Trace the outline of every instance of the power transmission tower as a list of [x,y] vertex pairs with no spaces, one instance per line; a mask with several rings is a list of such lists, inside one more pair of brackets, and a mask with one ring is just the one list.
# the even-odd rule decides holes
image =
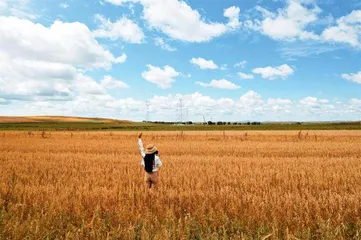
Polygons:
[[146,117],[146,122],[149,122],[150,120],[150,103],[148,100],[146,103],[147,108]]
[[183,101],[182,97],[179,101],[180,107],[180,122],[183,123]]
[[176,112],[177,120],[176,120],[178,123],[179,124],[183,123],[183,100],[181,97],[178,101],[177,108],[176,107]]

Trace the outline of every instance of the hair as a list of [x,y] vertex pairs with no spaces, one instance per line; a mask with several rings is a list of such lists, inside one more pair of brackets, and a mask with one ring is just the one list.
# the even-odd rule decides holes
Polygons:
[[146,154],[144,158],[145,166],[145,171],[149,173],[152,173],[153,172],[153,168],[155,159],[155,155],[154,153],[152,154]]

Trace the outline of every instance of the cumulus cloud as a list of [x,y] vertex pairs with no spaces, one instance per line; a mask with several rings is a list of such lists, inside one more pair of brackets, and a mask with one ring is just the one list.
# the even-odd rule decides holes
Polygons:
[[247,74],[240,72],[237,73],[238,75],[239,76],[243,79],[254,79],[254,76],[251,74]]
[[160,46],[163,50],[170,51],[170,52],[177,51],[177,49],[173,47],[172,47],[166,43],[165,42],[163,39],[164,38],[158,37],[156,38],[155,39],[155,44],[156,46]]
[[234,109],[235,101],[229,98],[213,98],[209,96],[204,95],[198,92],[194,92],[196,93],[181,95],[183,94],[177,94],[173,95],[171,94],[164,96],[155,96],[149,100],[150,104],[150,109],[152,113],[167,119],[173,120],[177,120],[177,115],[174,111],[179,104],[179,100],[182,99],[184,109],[188,109],[190,117],[189,120],[199,120],[203,121],[203,115],[207,118],[212,114],[220,116],[223,114],[227,114],[232,113]]
[[342,74],[342,78],[346,80],[360,84],[361,84],[361,70],[360,72],[352,74]]
[[228,69],[228,65],[226,64],[222,64],[220,67],[220,69],[224,71]]
[[266,103],[266,108],[270,108],[271,109],[275,112],[280,112],[291,113],[292,109],[292,101],[288,99],[274,98],[269,98]]
[[72,66],[67,64],[25,59],[12,58],[9,56],[4,54],[0,55],[0,95],[5,96],[8,98],[30,98],[35,95],[44,96],[59,95],[57,96],[69,97],[71,92],[69,88],[72,82],[76,81],[77,70]]
[[247,63],[248,62],[244,60],[242,61],[235,64],[234,63],[234,67],[241,67],[243,70],[244,68]]
[[67,9],[69,6],[69,4],[65,3],[60,3],[59,6],[64,9]]
[[238,89],[241,87],[229,81],[224,79],[219,79],[221,80],[212,80],[212,81],[208,83],[200,82],[196,82],[196,84],[197,84],[204,87],[210,87],[222,89]]
[[320,99],[316,97],[309,97],[311,96],[299,100],[300,105],[299,107],[301,112],[302,112],[307,115],[311,116],[324,115],[332,116],[332,115],[337,116],[341,116],[343,115],[339,112],[344,112],[346,108],[345,106],[341,106],[340,108],[336,108],[332,103],[331,105],[329,99]]
[[273,105],[288,105],[292,104],[292,101],[287,99],[275,98],[271,98],[269,99],[268,99],[267,103]]
[[7,6],[7,1],[1,1],[0,4],[0,10],[6,9],[8,5]]
[[128,84],[127,84],[124,82],[116,79],[109,75],[105,76],[104,77],[101,81],[100,85],[106,89],[118,89],[129,88]]
[[113,63],[125,62],[125,55],[118,57],[114,57],[110,51],[104,49],[94,38],[92,33],[87,26],[79,22],[69,23],[64,23],[60,21],[55,21],[50,27],[46,27],[40,24],[36,24],[29,20],[21,19],[14,17],[0,17],[0,44],[2,47],[0,50],[1,53],[6,54],[14,58],[21,58],[69,64],[79,67],[92,68],[103,68],[110,69]]
[[155,84],[159,87],[163,89],[166,89],[171,88],[173,82],[174,83],[175,82],[175,78],[181,75],[182,74],[178,72],[173,68],[167,65],[162,68],[153,66],[149,64],[147,65],[148,71],[144,71],[142,74],[143,79],[147,81]]
[[349,44],[354,47],[361,48],[361,10],[354,10],[348,15],[342,17],[337,20],[337,26],[331,26],[325,29],[322,33],[322,38],[326,41],[334,42],[343,43]]
[[294,71],[291,67],[286,64],[284,64],[277,67],[272,67],[270,66],[262,68],[256,68],[251,71],[256,74],[260,74],[262,77],[263,78],[271,80],[274,80],[278,78],[286,79],[286,78],[294,73]]
[[212,61],[214,60],[208,60],[198,57],[200,58],[193,58],[190,60],[190,64],[191,63],[197,66],[201,69],[218,69],[218,66]]
[[120,39],[126,42],[133,43],[142,43],[144,38],[144,34],[141,28],[133,21],[123,16],[115,22],[111,22],[110,20],[99,14],[95,15],[96,21],[100,23],[99,28],[94,31],[94,35],[99,38],[106,38],[110,39],[114,41]]
[[[259,32],[273,39],[282,41],[307,40],[313,40],[318,43],[341,43],[348,44],[353,47],[361,48],[361,10],[354,10],[350,13],[337,19],[336,25],[332,25],[334,21],[332,15],[322,19],[320,15],[322,11],[314,0],[286,0],[286,6],[274,12],[269,11],[261,6],[257,6],[256,10],[263,16],[259,19],[248,19],[243,24],[247,29]],[[319,33],[310,30],[316,25],[329,25]]]
[[357,114],[361,113],[361,99],[351,98],[353,99],[350,99],[348,103],[349,109],[350,112],[355,113],[359,113]]
[[5,99],[1,98],[0,99],[0,105],[10,104],[9,103],[9,101]]
[[258,5],[256,9],[262,14],[263,18],[262,20],[257,19],[253,21],[248,19],[245,23],[245,26],[250,29],[257,31],[274,39],[279,40],[292,41],[298,39],[305,40],[310,39],[314,40],[318,40],[319,36],[313,32],[305,30],[308,26],[318,20],[318,16],[321,12],[321,9],[312,1],[287,0],[287,6],[283,9],[279,9],[277,13],[271,12],[259,6]]
[[127,59],[125,54],[119,57],[114,57],[112,53],[101,46],[95,39],[88,27],[81,23],[64,23],[60,21],[55,21],[50,27],[46,27],[40,24],[36,24],[29,20],[21,19],[14,17],[0,17],[0,68],[0,98],[15,101],[75,101],[75,99],[103,98],[104,99],[109,98],[104,87],[97,83],[96,80],[86,75],[87,71],[94,68],[110,69],[113,64],[123,62]]
[[253,113],[259,113],[263,111],[264,110],[263,103],[264,105],[264,101],[262,99],[261,95],[256,92],[252,90],[250,90],[239,98],[239,100],[237,104],[238,108],[238,111],[242,112],[243,114],[246,113],[246,114]]
[[150,27],[154,29],[162,32],[172,38],[175,39],[188,42],[205,42],[222,35],[230,31],[232,31],[239,26],[238,16],[239,14],[239,8],[235,7],[230,7],[224,11],[224,16],[230,20],[227,24],[209,21],[206,21],[197,10],[192,9],[186,2],[175,0],[107,0],[105,1],[117,5],[121,5],[128,2],[139,3],[143,6],[143,19],[146,20]]
[[[327,99],[318,99],[314,97],[310,97],[296,101],[292,101],[287,99],[275,98],[263,99],[259,93],[251,90],[245,93],[238,98],[234,99],[225,97],[221,98],[213,97],[196,92],[189,94],[178,94],[156,95],[149,99],[150,105],[150,119],[154,121],[177,121],[179,112],[176,111],[180,99],[183,99],[184,114],[189,113],[187,120],[196,121],[203,121],[203,115],[207,120],[220,121],[242,121],[246,120],[257,121],[299,121],[324,120],[339,120],[341,116],[345,120],[357,120],[361,111],[361,99],[354,98],[345,103],[339,102],[336,106],[331,104]],[[82,94],[77,96],[71,101],[66,101],[58,102],[41,100],[34,102],[28,102],[17,105],[15,100],[7,103],[0,99],[1,108],[0,109],[0,115],[37,115],[41,114],[52,115],[71,115],[97,117],[109,117],[121,119],[129,119],[139,121],[144,120],[146,115],[146,105],[144,101],[131,98],[119,99],[115,99],[108,95],[98,94],[86,95]],[[302,103],[313,102],[312,107],[300,103],[301,100]],[[313,105],[316,101],[317,105]]]
[[34,11],[31,6],[31,2],[28,0],[1,0],[0,3],[0,15],[10,15],[25,19],[35,20],[35,19],[39,18],[39,14],[38,16]]
[[319,99],[315,97],[308,97],[301,99],[299,102],[303,105],[309,107],[314,107],[316,108],[321,104],[329,103],[329,100],[327,99]]
[[241,25],[239,21],[240,9],[237,7],[233,6],[229,8],[224,10],[224,16],[230,19],[227,25],[232,29],[236,29],[240,27],[240,25]]

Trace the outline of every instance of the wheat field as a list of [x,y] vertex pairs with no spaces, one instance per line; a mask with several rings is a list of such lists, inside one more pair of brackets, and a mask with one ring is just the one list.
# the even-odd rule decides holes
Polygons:
[[140,166],[141,158],[137,144],[137,132],[45,132],[5,131],[0,133],[0,239],[361,239],[361,131],[312,131],[192,132],[144,132],[143,143],[153,143],[158,147],[163,166],[160,171],[161,182],[157,196],[146,194],[143,181],[144,171]]

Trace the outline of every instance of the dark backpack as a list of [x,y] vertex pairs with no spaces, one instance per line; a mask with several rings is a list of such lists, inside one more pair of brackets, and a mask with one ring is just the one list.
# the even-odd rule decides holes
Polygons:
[[155,159],[155,155],[153,154],[146,154],[144,158],[145,167],[145,171],[149,173],[152,173],[153,172],[153,168]]

